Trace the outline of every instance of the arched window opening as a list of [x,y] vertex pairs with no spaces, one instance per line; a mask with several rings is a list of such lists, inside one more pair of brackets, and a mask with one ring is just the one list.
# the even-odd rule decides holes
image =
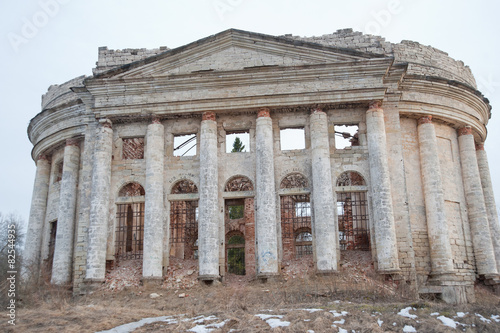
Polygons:
[[308,186],[308,181],[306,177],[299,173],[292,173],[284,177],[284,178],[281,182],[280,187],[281,189],[290,188],[307,188]]
[[174,184],[173,188],[172,186],[171,194],[183,194],[194,193],[198,193],[198,189],[196,185],[191,180],[183,179],[185,180],[181,180]]
[[367,202],[366,183],[362,175],[354,171],[347,171],[340,175],[337,181],[337,187],[341,188],[348,185],[350,192],[337,191],[337,202],[336,206],[337,210],[339,233],[339,244],[341,250],[361,250],[368,251],[370,248],[369,225],[368,205]]
[[248,178],[244,176],[237,176],[232,178],[226,183],[225,190],[227,192],[248,191],[252,191],[254,190],[253,185],[249,178]]
[[[117,207],[116,220],[117,218],[115,237],[115,259],[119,262],[120,260],[141,259],[143,255],[144,223],[144,202],[134,202],[130,203],[118,204]],[[132,197],[144,196],[145,192],[143,187],[139,183],[131,182],[121,188],[118,195],[123,198]]]
[[295,257],[298,258],[309,255],[313,255],[312,240],[312,235],[310,231],[311,230],[304,230],[299,232],[295,238]]
[[338,177],[336,186],[338,187],[349,186],[363,186],[367,185],[362,175],[355,171],[347,171],[343,173]]

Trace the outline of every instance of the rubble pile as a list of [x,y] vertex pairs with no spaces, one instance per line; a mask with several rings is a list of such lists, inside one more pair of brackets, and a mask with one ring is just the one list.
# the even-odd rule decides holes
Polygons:
[[142,259],[131,259],[121,261],[113,269],[106,272],[105,278],[105,282],[102,288],[104,289],[116,291],[122,290],[127,287],[139,287],[142,274]]
[[170,261],[169,266],[166,273],[162,287],[168,289],[188,289],[198,284],[198,259],[181,259],[170,257]]
[[312,255],[307,255],[309,256],[305,256],[291,260],[287,260],[282,262],[282,276],[285,281],[292,280],[297,278],[302,279],[309,275],[314,274],[315,270],[315,266],[314,264]]

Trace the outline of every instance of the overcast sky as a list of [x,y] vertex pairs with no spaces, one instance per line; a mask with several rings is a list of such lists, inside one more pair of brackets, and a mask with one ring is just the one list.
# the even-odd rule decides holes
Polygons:
[[293,34],[303,36],[317,36],[334,32],[338,29],[349,28],[366,33],[377,34],[394,43],[404,40],[412,40],[435,47],[470,66],[480,89],[493,106],[492,117],[488,125],[489,134],[486,144],[497,202],[500,203],[500,175],[497,170],[500,159],[500,102],[500,39],[498,33],[500,29],[500,2],[496,0],[483,1],[371,0],[367,1],[303,0],[186,0],[182,1],[156,0],[85,0],[25,0],[21,1],[2,1],[0,8],[1,51],[0,57],[3,74],[0,78],[0,104],[1,110],[0,135],[2,152],[0,159],[0,212],[7,214],[13,212],[28,220],[35,169],[35,165],[30,154],[32,146],[27,137],[27,127],[31,118],[40,112],[41,97],[51,84],[59,84],[81,75],[90,75],[97,60],[98,46],[107,46],[111,49],[136,48],[178,47],[207,36],[232,28],[272,35]]

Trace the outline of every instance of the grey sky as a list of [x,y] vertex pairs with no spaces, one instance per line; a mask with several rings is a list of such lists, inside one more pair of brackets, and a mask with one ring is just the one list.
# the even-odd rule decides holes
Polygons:
[[97,59],[98,46],[107,46],[111,49],[136,48],[177,47],[230,28],[234,28],[272,35],[293,34],[303,36],[323,35],[344,28],[380,35],[390,41],[413,40],[440,49],[471,67],[481,90],[493,106],[492,117],[488,126],[489,134],[486,146],[497,200],[500,204],[500,175],[496,169],[500,159],[500,94],[500,67],[498,63],[500,48],[498,33],[500,29],[500,2],[494,0],[484,1],[371,0],[367,1],[219,0],[180,1],[154,0],[133,1],[129,0],[49,0],[25,1],[4,1],[0,4],[1,60],[3,74],[0,79],[0,102],[1,108],[0,135],[2,150],[0,161],[0,213],[16,212],[27,221],[36,166],[30,156],[32,146],[26,135],[29,120],[40,112],[41,96],[51,84],[59,84],[80,75],[90,75]]

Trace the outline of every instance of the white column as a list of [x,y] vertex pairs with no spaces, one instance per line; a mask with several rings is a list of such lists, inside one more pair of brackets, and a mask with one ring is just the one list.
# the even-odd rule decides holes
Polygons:
[[43,227],[45,219],[50,175],[50,163],[45,155],[40,155],[36,162],[36,173],[33,190],[26,240],[23,256],[23,279],[28,279],[32,277],[37,278],[39,273],[40,265],[40,257]]
[[432,122],[432,116],[426,116],[419,119],[418,124],[418,135],[422,177],[425,201],[428,236],[431,253],[431,259],[432,275],[441,275],[453,272],[453,266],[451,246],[450,244],[447,220],[445,212],[445,205],[442,180],[441,175],[440,163],[437,146],[437,140],[434,126]]
[[366,114],[367,136],[371,182],[371,191],[373,214],[373,219],[378,266],[377,268],[380,273],[394,273],[399,271],[399,267],[395,223],[393,213],[390,177],[388,165],[386,135],[383,109],[381,107],[381,102],[377,101],[371,103],[369,109]]
[[259,110],[256,122],[256,234],[257,276],[264,277],[270,276],[278,274],[277,232],[275,177],[274,170],[273,135],[272,122],[269,109],[265,108]]
[[164,148],[164,127],[158,118],[154,117],[152,122],[148,127],[147,131],[145,157],[146,163],[146,179],[145,202],[144,239],[143,266],[143,278],[155,278],[162,279],[163,245],[163,229],[164,213],[163,200]]
[[215,280],[219,278],[219,271],[218,216],[218,186],[217,131],[216,115],[212,112],[204,112],[202,119],[200,133],[200,170],[199,227],[199,280]]
[[479,275],[498,275],[488,220],[481,181],[476,154],[475,142],[471,127],[467,126],[458,130],[458,137],[464,187],[467,204],[469,220],[471,228],[474,251],[477,269]]
[[497,213],[497,209],[494,196],[487,155],[483,144],[478,144],[476,147],[476,153],[483,192],[487,213],[491,236],[494,250],[497,268],[497,271],[500,270],[500,225]]
[[328,135],[328,125],[326,113],[319,109],[312,110],[310,118],[312,161],[313,198],[314,222],[312,226],[315,242],[315,249],[316,267],[318,272],[335,272],[337,269],[337,247],[338,241],[336,235],[336,218],[335,214],[336,196],[333,190],[330,157],[330,151]]
[[113,133],[111,121],[107,120],[101,120],[100,125],[96,131],[96,141],[94,155],[93,171],[91,185],[91,196],[90,219],[88,231],[87,263],[86,270],[86,278],[87,282],[99,282],[103,280],[105,275],[107,234],[108,224],[110,187],[112,152],[112,143]]
[[51,284],[64,285],[70,283],[72,278],[72,263],[75,220],[78,176],[80,164],[80,148],[77,140],[72,139],[68,139],[64,150],[63,165],[63,172],[61,181],[59,201],[59,210],[54,253]]

